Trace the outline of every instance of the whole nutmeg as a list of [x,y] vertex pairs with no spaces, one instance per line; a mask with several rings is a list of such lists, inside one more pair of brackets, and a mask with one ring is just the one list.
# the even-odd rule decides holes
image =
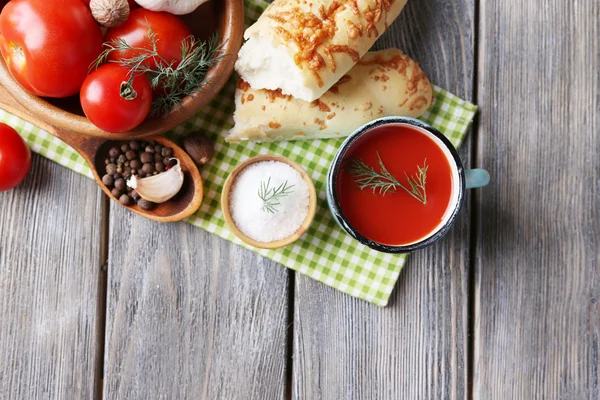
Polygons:
[[122,25],[127,19],[130,12],[130,8],[127,0],[91,0],[89,6],[94,19],[101,25],[105,27],[114,27]]
[[214,147],[212,141],[199,131],[196,131],[189,134],[183,141],[183,147],[196,164],[203,165],[211,161],[214,155]]

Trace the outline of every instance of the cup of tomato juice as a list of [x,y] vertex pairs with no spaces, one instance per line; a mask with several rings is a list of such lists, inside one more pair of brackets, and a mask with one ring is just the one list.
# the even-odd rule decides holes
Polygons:
[[338,150],[328,171],[326,187],[327,199],[332,214],[337,223],[350,235],[362,244],[378,251],[390,253],[406,253],[428,246],[445,235],[456,220],[465,198],[466,189],[481,187],[489,184],[489,173],[483,169],[465,170],[456,150],[446,137],[436,129],[416,119],[404,117],[384,117],[361,126],[346,139]]

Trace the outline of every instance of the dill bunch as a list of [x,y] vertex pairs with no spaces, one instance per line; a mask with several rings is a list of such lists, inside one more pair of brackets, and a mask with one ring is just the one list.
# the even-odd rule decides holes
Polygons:
[[[174,108],[179,108],[184,97],[193,96],[203,91],[210,82],[205,79],[207,73],[212,66],[222,60],[227,55],[222,53],[223,44],[219,44],[218,35],[214,34],[211,38],[205,41],[200,41],[193,36],[189,36],[181,42],[181,62],[170,61],[161,56],[157,49],[157,43],[160,39],[149,23],[147,37],[153,48],[132,47],[121,38],[105,43],[103,51],[91,66],[95,69],[105,62],[115,62],[130,70],[128,74],[145,74],[150,80],[153,92],[162,94],[154,98],[150,115],[156,117],[167,114]],[[132,57],[115,60],[108,60],[109,55],[114,52],[126,52],[127,50],[135,53]]]

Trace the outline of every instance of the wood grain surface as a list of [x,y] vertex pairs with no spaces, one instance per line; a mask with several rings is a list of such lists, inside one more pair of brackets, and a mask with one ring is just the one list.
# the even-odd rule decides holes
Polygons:
[[110,209],[109,270],[104,399],[283,399],[285,390],[286,345],[288,302],[288,272],[279,265],[185,223],[159,224],[133,215],[115,204]]
[[90,399],[94,395],[96,356],[96,309],[97,285],[101,263],[101,193],[92,181],[34,154],[32,168],[26,180],[15,189],[0,194],[0,399]]
[[481,33],[479,45],[478,101],[481,107],[478,163],[489,167],[494,184],[482,191],[477,245],[475,309],[474,399],[599,399],[600,287],[600,138],[600,7],[597,0],[493,1],[481,1]]
[[[446,238],[429,248],[413,254],[402,272],[389,306],[383,309],[350,297],[303,276],[296,274],[293,355],[293,398],[298,399],[450,399],[466,398],[467,393],[467,322],[469,251],[469,205],[467,204],[455,226]],[[474,64],[474,1],[425,0],[409,2],[399,18],[377,44],[377,48],[398,47],[419,62],[431,81],[466,99],[472,99],[472,80]],[[460,152],[467,165],[470,159],[470,136]]]
[[[597,0],[505,0],[412,0],[376,48],[396,45],[419,62],[434,83],[480,105],[479,123],[460,151],[464,161],[490,170],[492,185],[475,192],[475,204],[466,203],[459,220],[446,238],[431,247],[413,254],[402,272],[388,308],[379,308],[341,293],[185,223],[161,224],[146,220],[113,203],[103,216],[102,195],[94,182],[37,156],[27,181],[14,190],[0,194],[0,399],[283,399],[501,399],[600,399],[600,160],[600,6]],[[106,321],[101,296],[103,218],[108,218],[108,279]],[[97,337],[106,322],[105,338]],[[102,384],[103,394],[94,390]]]

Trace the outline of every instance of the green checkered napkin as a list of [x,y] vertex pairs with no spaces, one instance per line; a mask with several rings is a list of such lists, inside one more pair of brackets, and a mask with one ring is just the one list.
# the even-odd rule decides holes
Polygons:
[[[188,132],[199,129],[214,137],[216,154],[214,160],[201,171],[205,189],[205,195],[201,208],[187,221],[192,224],[260,254],[343,292],[385,307],[407,256],[378,253],[358,243],[337,226],[328,209],[325,192],[325,181],[327,169],[344,138],[338,139],[261,143],[228,144],[224,141],[227,131],[233,124],[235,78],[231,78],[225,88],[209,106],[193,118],[166,135],[177,141]],[[246,159],[259,154],[280,154],[301,164],[313,179],[318,196],[318,204],[315,219],[307,233],[293,244],[283,249],[273,250],[256,249],[246,245],[234,236],[227,228],[220,209],[220,195],[225,179],[234,167]],[[435,86],[435,103],[420,119],[442,131],[456,147],[460,145],[475,114],[477,107]],[[91,172],[84,160],[69,146],[40,129],[0,109],[0,120],[18,129],[33,151],[77,172],[92,178]],[[246,0],[246,25],[253,23],[266,7],[267,3],[255,3],[251,0]]]

